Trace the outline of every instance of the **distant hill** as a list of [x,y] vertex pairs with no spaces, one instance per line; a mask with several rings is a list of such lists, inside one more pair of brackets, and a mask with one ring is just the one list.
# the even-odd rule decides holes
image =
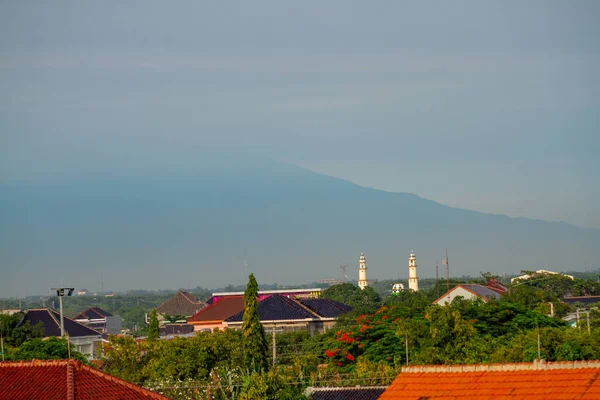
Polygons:
[[349,182],[273,161],[254,161],[231,166],[228,161],[214,159],[193,170],[148,172],[114,176],[83,174],[77,179],[38,183],[0,183],[0,265],[5,274],[0,290],[22,295],[23,290],[45,292],[50,280],[98,290],[102,270],[105,289],[118,290],[141,288],[215,287],[245,283],[244,252],[246,248],[249,270],[255,272],[260,283],[308,282],[327,277],[341,277],[339,264],[347,264],[350,278],[355,278],[357,258],[362,251],[367,257],[369,278],[406,278],[409,251],[415,249],[420,276],[435,276],[435,260],[442,260],[445,248],[449,247],[451,275],[478,275],[480,271],[516,273],[522,269],[583,270],[585,262],[594,267],[596,249],[600,243],[600,230],[580,228],[566,224],[488,214],[449,207],[408,193],[393,193],[362,187]]

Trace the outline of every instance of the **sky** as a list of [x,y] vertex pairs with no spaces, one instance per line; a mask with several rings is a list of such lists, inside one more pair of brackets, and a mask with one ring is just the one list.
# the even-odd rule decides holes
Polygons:
[[174,1],[91,2],[83,1],[0,2],[0,182],[46,182],[70,178],[76,173],[123,173],[154,168],[185,168],[193,165],[199,154],[225,147],[280,160],[367,186],[397,192],[408,192],[456,207],[506,215],[567,222],[581,227],[600,228],[600,139],[597,131],[600,124],[600,4],[596,1],[492,1],[414,2],[394,1],[218,2]]

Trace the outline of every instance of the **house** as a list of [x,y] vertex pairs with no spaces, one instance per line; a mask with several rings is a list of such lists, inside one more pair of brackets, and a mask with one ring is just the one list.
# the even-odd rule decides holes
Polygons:
[[447,292],[435,301],[432,304],[443,305],[451,303],[456,297],[461,297],[467,300],[481,299],[485,302],[489,301],[489,299],[500,299],[500,294],[498,291],[486,286],[478,284],[459,284]]
[[559,399],[600,399],[600,361],[556,362],[542,362],[511,364],[426,366],[415,366],[403,367],[402,371],[378,399],[385,400],[420,399],[494,399],[498,398],[509,399],[544,399],[548,400]]
[[164,302],[156,308],[158,315],[159,321],[163,321],[165,316],[173,317],[180,316],[184,319],[193,315],[205,307],[207,304],[188,292],[179,290],[175,295]]
[[234,296],[232,297],[225,297],[209,305],[196,313],[191,317],[187,319],[187,323],[194,326],[194,331],[211,331],[215,329],[225,329],[227,325],[223,322],[228,318],[236,314],[244,309],[244,300],[242,296]]
[[306,389],[305,394],[308,400],[377,400],[381,394],[385,391],[386,387],[378,386],[368,386],[362,387],[310,387]]
[[39,360],[16,362],[0,362],[0,384],[1,392],[0,397],[7,400],[12,399],[77,400],[140,400],[145,399],[168,400],[168,398],[159,394],[105,373],[72,359],[70,360],[55,360],[43,361]]
[[497,292],[500,294],[504,293],[504,292],[508,291],[508,287],[501,283],[496,279],[492,278],[486,283],[485,287],[489,287],[488,288]]
[[159,334],[161,338],[170,339],[176,337],[186,337],[193,336],[194,332],[194,326],[186,323],[177,323],[173,324],[166,324],[159,329]]
[[[322,290],[321,288],[310,288],[308,289],[287,289],[265,290],[258,290],[258,300],[260,301],[274,294],[278,294],[286,297],[297,298],[320,298]],[[207,302],[209,305],[226,297],[236,297],[243,296],[245,292],[222,292],[218,293],[213,293],[212,297]]]
[[[70,343],[74,346],[76,350],[84,355],[89,361],[95,358],[96,349],[100,347],[101,337],[100,333],[67,317],[64,317],[64,327],[65,333],[69,338]],[[41,322],[43,329],[43,337],[61,337],[60,318],[60,314],[55,311],[48,309],[31,309],[23,312],[20,324],[28,322],[33,326]]]
[[[315,332],[323,332],[335,325],[336,318],[352,309],[348,306],[329,299],[306,298],[302,299],[294,299],[278,294],[273,294],[258,303],[258,312],[261,323],[265,329],[290,331],[297,330],[307,330],[312,334]],[[244,310],[230,317],[225,320],[227,327],[238,329],[242,327]]]
[[575,280],[573,276],[552,271],[540,269],[540,270],[535,271],[532,275],[526,274],[513,278],[511,278],[511,283],[515,283],[515,282],[527,280],[531,278],[534,278],[546,275],[561,275],[570,278],[571,280]]
[[91,307],[86,310],[74,316],[72,319],[101,333],[114,334],[119,334],[121,330],[121,320],[120,316],[115,316],[98,307]]

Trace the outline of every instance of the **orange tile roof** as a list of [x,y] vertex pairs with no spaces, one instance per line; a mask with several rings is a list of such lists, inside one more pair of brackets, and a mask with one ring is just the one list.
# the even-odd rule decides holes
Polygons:
[[433,400],[452,399],[549,399],[600,399],[600,361],[564,362],[547,363],[542,361],[533,363],[486,365],[439,366],[405,367],[399,375],[379,398],[383,399],[429,399]]
[[28,399],[63,400],[132,400],[145,399],[168,400],[168,398],[85,365],[75,360],[54,360],[50,361],[32,360],[34,361],[10,362],[0,362],[0,398],[8,400],[24,400]]
[[222,322],[226,319],[236,314],[244,309],[244,300],[242,296],[235,296],[233,297],[225,297],[214,303],[202,309],[187,320],[187,323],[192,324],[198,324],[210,322]]

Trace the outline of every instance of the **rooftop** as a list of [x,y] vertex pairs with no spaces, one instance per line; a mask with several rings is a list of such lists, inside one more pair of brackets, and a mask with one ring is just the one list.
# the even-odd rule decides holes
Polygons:
[[156,309],[159,314],[165,314],[171,316],[177,315],[190,316],[196,313],[206,306],[206,303],[199,300],[196,296],[184,291],[178,291],[174,296],[164,302]]
[[384,399],[495,399],[499,398],[512,399],[563,399],[600,398],[600,361],[560,362],[547,363],[543,361],[531,363],[509,364],[438,366],[418,366],[404,367],[399,375],[379,398]]
[[[29,321],[31,325],[35,325],[39,322],[42,322],[44,332],[43,336],[46,337],[54,336],[59,337],[61,336],[60,325],[60,314],[55,311],[48,309],[31,309],[25,311],[22,322]],[[95,336],[99,336],[99,333],[67,317],[64,317],[64,325],[65,333],[71,337]]]
[[30,399],[59,400],[91,400],[95,399],[104,400],[132,400],[145,399],[168,400],[168,398],[100,371],[74,360],[56,360],[48,361],[32,360],[34,361],[10,362],[0,362],[0,386],[2,390],[1,399],[25,400]]
[[244,310],[244,301],[242,296],[236,296],[234,297],[226,297],[202,309],[187,320],[188,323],[211,322],[221,322],[239,312]]
[[102,319],[108,316],[112,316],[113,315],[109,313],[102,309],[98,307],[91,307],[86,310],[74,316],[73,319]]

